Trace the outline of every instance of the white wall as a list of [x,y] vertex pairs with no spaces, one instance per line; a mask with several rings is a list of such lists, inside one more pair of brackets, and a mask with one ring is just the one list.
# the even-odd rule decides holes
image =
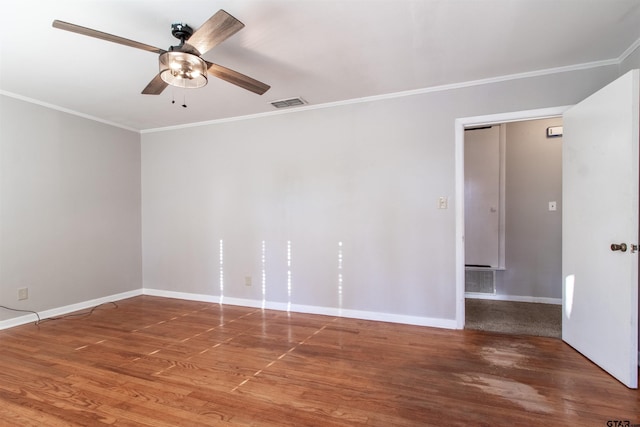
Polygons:
[[[476,86],[246,120],[142,134],[143,275],[145,288],[220,296],[220,239],[224,245],[223,272],[224,297],[261,301],[261,244],[266,243],[266,302],[350,310],[371,313],[411,316],[435,324],[455,318],[454,122],[455,118],[573,104],[616,78],[619,67],[613,66]],[[438,196],[449,196],[449,210],[436,209]],[[338,271],[338,243],[342,241],[343,269]],[[287,241],[291,241],[291,268],[287,266]],[[291,271],[291,299],[287,290],[287,271]],[[339,273],[342,273],[343,298],[338,295]],[[252,276],[253,286],[244,286],[245,276]]]
[[[141,288],[140,144],[139,134],[0,95],[0,304],[16,308],[41,311],[69,305]],[[29,287],[29,300],[17,301],[18,287]],[[25,315],[0,309],[0,320]]]

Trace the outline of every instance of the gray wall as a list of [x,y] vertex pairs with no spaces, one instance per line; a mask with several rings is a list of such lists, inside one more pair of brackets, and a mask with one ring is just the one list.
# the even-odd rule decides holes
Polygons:
[[[220,296],[220,240],[224,241],[224,296],[258,301],[262,299],[261,272],[266,270],[267,302],[403,315],[429,319],[454,319],[455,310],[454,122],[455,118],[573,104],[616,78],[622,68],[640,66],[636,53],[625,64],[404,97],[142,135],[142,157],[137,134],[2,96],[0,102],[0,302],[7,305],[39,311],[144,287],[180,292]],[[30,299],[17,303],[16,288],[29,286]],[[449,196],[449,210],[436,210],[438,196]],[[245,276],[252,276],[254,286],[244,286]],[[286,264],[288,241],[291,248],[290,266]],[[0,311],[0,320],[17,314]],[[262,241],[266,249],[263,265]]]
[[[498,272],[496,276],[496,293],[502,295],[560,299],[562,295],[562,238],[562,138],[546,138],[546,128],[552,126],[562,126],[562,118],[508,123],[506,127],[506,195],[505,260],[506,270]],[[548,206],[549,201],[557,201],[557,211],[549,211]]]
[[[251,276],[255,284],[262,273],[261,244],[266,243],[267,302],[271,302],[448,320],[455,319],[455,293],[454,122],[456,118],[574,104],[617,77],[618,66],[612,66],[444,91],[287,114],[142,135],[143,276],[145,288],[209,295],[220,295],[219,241],[224,240],[223,280],[225,297],[262,300],[261,285],[245,286],[244,277]],[[438,196],[449,196],[449,210],[437,210]],[[287,266],[286,244],[291,241],[292,252],[291,267]],[[338,247],[342,242],[343,268],[338,272]],[[342,299],[338,291],[338,275],[342,274]],[[291,272],[291,297],[287,288]]]
[[[12,307],[41,311],[141,288],[140,142],[139,134],[0,95],[0,304]],[[18,287],[29,287],[29,300],[17,301]],[[0,320],[25,314],[0,310]]]

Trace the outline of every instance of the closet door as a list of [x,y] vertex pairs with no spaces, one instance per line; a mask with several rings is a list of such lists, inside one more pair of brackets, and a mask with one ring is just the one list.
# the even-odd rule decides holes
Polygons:
[[465,262],[466,266],[500,268],[499,250],[500,246],[500,170],[501,164],[500,157],[500,128],[498,125],[485,128],[465,130],[464,140],[465,190]]

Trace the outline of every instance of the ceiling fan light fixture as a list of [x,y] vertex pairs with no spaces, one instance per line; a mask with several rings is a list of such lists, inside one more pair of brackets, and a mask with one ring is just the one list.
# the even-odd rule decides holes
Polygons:
[[201,59],[200,55],[204,54],[236,33],[243,28],[244,24],[223,10],[219,10],[195,31],[189,25],[182,23],[174,23],[171,27],[171,34],[180,41],[179,45],[170,47],[166,50],[122,37],[78,25],[58,20],[52,22],[53,27],[59,29],[154,53],[159,55],[159,73],[154,76],[141,93],[145,95],[160,95],[168,85],[183,88],[199,88],[207,85],[208,74],[256,94],[261,95],[270,89],[269,85],[233,70]]
[[163,81],[170,85],[182,88],[199,88],[207,85],[207,66],[204,60],[196,55],[190,53],[178,51],[169,51],[161,54],[159,60],[160,76]]

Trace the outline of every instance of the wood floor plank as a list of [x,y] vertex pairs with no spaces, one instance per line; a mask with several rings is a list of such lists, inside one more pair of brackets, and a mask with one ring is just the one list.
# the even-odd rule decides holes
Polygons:
[[3,404],[0,408],[0,420],[2,420],[4,425],[20,426],[25,427],[40,427],[45,425],[55,427],[57,426],[70,425],[62,420],[57,420],[49,414],[46,414],[40,411],[29,408],[19,404],[4,400]]
[[558,339],[539,337],[510,336],[476,331],[456,331],[370,321],[274,311],[146,296],[140,296],[103,307],[89,315],[28,325],[0,331],[0,425],[17,426],[47,425],[192,426],[312,426],[571,425],[606,425],[608,420],[629,420],[630,424],[640,423],[640,396],[638,390],[629,390]]

